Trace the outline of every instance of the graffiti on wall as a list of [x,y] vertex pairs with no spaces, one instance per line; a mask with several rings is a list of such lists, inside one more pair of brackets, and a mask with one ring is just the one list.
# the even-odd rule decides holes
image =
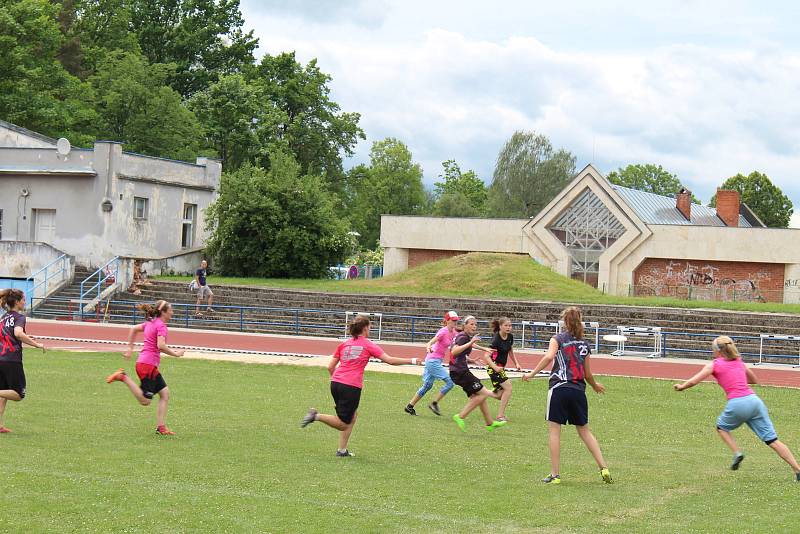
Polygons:
[[767,301],[761,289],[765,286],[771,287],[774,273],[767,269],[757,269],[737,277],[727,276],[719,263],[668,260],[646,261],[635,273],[636,295],[666,296],[704,300]]

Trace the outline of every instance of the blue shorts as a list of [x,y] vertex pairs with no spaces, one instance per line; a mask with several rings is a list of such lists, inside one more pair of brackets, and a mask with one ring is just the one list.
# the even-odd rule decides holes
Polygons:
[[768,444],[777,440],[777,435],[768,414],[767,407],[755,393],[747,396],[729,399],[724,410],[717,420],[717,428],[729,432],[746,423],[750,428],[760,439]]

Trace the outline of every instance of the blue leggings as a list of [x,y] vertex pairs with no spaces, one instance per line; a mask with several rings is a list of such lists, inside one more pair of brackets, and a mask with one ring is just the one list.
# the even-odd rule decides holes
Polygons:
[[437,379],[446,382],[439,392],[443,395],[450,391],[455,386],[448,373],[444,368],[442,364],[442,360],[437,358],[430,358],[426,360],[423,376],[423,384],[416,394],[421,398],[430,390]]

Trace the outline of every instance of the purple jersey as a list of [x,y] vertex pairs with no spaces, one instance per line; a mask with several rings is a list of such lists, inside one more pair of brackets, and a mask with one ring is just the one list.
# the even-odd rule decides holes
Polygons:
[[24,332],[26,321],[26,317],[19,313],[12,311],[7,313],[0,318],[1,329],[0,330],[0,362],[22,362],[22,342],[14,335],[14,330],[17,326],[22,327]]
[[551,389],[555,387],[567,387],[584,391],[586,386],[584,378],[585,374],[584,361],[590,354],[590,345],[584,340],[577,340],[569,332],[565,331],[554,337],[558,343],[558,349],[550,375],[549,385]]

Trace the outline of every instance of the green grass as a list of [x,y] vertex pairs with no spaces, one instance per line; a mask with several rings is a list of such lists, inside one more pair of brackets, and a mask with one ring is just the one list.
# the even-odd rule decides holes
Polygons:
[[[337,433],[319,423],[302,430],[297,425],[309,404],[331,410],[325,369],[168,359],[162,368],[173,395],[169,424],[179,434],[172,439],[154,435],[154,407],[140,408],[121,383],[105,384],[102,378],[121,363],[118,355],[50,352],[26,357],[30,396],[21,403],[9,403],[5,423],[16,432],[0,436],[3,458],[1,531],[22,532],[186,532],[454,532],[476,530],[503,532],[735,532],[796,530],[800,515],[793,496],[800,489],[786,466],[745,427],[735,434],[748,455],[738,473],[727,469],[731,456],[714,433],[714,421],[725,400],[718,387],[705,384],[683,394],[672,392],[667,381],[606,378],[607,395],[590,395],[591,424],[610,465],[616,484],[603,485],[587,451],[571,429],[564,429],[561,486],[543,486],[538,480],[549,471],[546,431],[542,416],[546,394],[545,382],[517,383],[508,413],[512,424],[490,435],[481,428],[476,413],[467,418],[469,432],[463,435],[447,417],[437,418],[423,408],[416,419],[403,414],[401,407],[419,385],[418,377],[368,372],[358,423],[350,443],[357,458],[334,458]],[[796,413],[798,390],[760,387],[782,440],[800,452]],[[454,391],[442,403],[448,415],[465,402],[462,392]]]
[[[426,264],[395,275],[373,280],[272,279],[209,276],[210,285],[237,285],[347,293],[394,295],[471,297],[548,301],[581,304],[613,304],[643,306],[716,309],[742,311],[789,313],[800,313],[800,304],[745,302],[715,302],[656,297],[624,297],[608,295],[585,284],[562,276],[522,255],[472,253]],[[162,276],[161,279],[187,282],[192,278],[183,276]]]

